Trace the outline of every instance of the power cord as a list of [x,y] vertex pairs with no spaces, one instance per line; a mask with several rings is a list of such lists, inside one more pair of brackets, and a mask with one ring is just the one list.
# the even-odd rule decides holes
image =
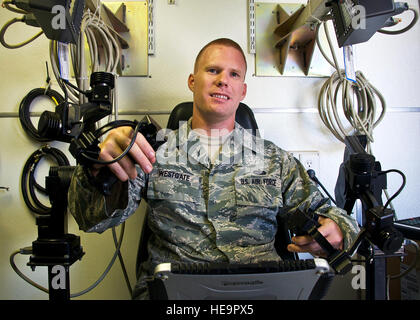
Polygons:
[[316,176],[316,172],[312,169],[308,169],[307,172],[307,173],[311,179],[312,180],[322,188],[322,189],[331,201],[336,205],[337,205],[336,201],[334,199],[328,191],[319,180]]
[[[132,289],[127,271],[125,265],[121,252],[118,248],[118,243],[116,234],[115,227],[113,227],[112,230],[113,237],[115,246],[118,251],[118,256],[119,260],[122,270],[124,277],[130,296],[131,298],[132,294]],[[125,227],[125,222],[123,222],[122,227],[122,231],[121,231],[123,234]],[[122,235],[121,238],[121,242],[123,238],[123,236]]]
[[389,170],[388,170],[380,172],[380,174],[387,174],[391,172],[393,172],[397,173],[401,176],[403,180],[401,185],[399,189],[389,198],[388,197],[387,201],[384,206],[384,210],[386,209],[388,205],[390,205],[392,200],[396,198],[401,192],[405,186],[406,182],[406,178],[404,174],[399,170],[395,169],[391,169]]
[[[70,298],[78,297],[89,292],[99,285],[108,273],[113,265],[116,259],[120,253],[125,227],[125,221],[121,226],[120,236],[117,242],[115,242],[116,248],[115,252],[109,263],[104,271],[96,281],[91,285],[87,288],[79,292],[70,295]],[[22,273],[16,265],[14,260],[16,255],[20,254],[24,255],[28,255],[32,254],[32,247],[26,247],[15,251],[11,254],[9,259],[11,267],[17,274],[21,278],[31,285],[46,293],[50,293],[48,289],[40,285]],[[116,235],[114,227],[113,232],[114,240],[116,240]],[[131,297],[131,288],[129,285],[130,293]],[[129,286],[128,276],[127,278],[128,284]]]
[[404,33],[413,28],[413,26],[417,23],[418,19],[418,13],[415,9],[411,8],[408,8],[409,11],[413,12],[413,18],[412,20],[406,27],[399,30],[393,30],[379,29],[377,32],[388,35],[398,35]]
[[[0,43],[6,48],[11,49],[15,49],[20,48],[28,44],[36,39],[44,33],[42,30],[27,40],[17,44],[10,44],[6,42],[5,38],[5,34],[8,28],[13,24],[19,22],[25,22],[25,20],[22,16],[22,18],[14,18],[5,23],[1,29],[0,30]],[[18,13],[27,14],[27,12],[22,10],[16,9],[10,6],[11,2],[12,1],[4,1],[3,3],[3,7],[4,7],[11,11]],[[5,3],[7,3],[10,5],[5,5]]]
[[12,268],[21,278],[31,285],[46,293],[48,293],[48,289],[38,284],[22,273],[16,265],[14,259],[17,254],[28,255],[32,254],[32,247],[26,247],[15,251],[10,255],[9,261]]
[[28,12],[22,9],[14,7],[15,3],[15,1],[11,0],[4,0],[2,3],[2,7],[3,7],[13,12],[21,14],[27,14]]

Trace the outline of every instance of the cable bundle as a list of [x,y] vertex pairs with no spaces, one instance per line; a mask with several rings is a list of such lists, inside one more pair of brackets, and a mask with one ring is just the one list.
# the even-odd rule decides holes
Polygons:
[[[28,44],[36,39],[44,33],[42,30],[27,40],[17,44],[8,44],[5,39],[5,34],[8,28],[13,24],[17,22],[25,22],[25,17],[20,17],[22,18],[14,18],[5,23],[0,30],[0,43],[5,47],[9,49],[15,49],[20,48]],[[26,15],[26,14],[30,13],[26,11],[18,8],[13,7],[13,5],[15,5],[13,1],[8,0],[4,0],[2,4],[2,6],[11,11],[17,13]]]
[[35,179],[35,172],[40,160],[44,157],[49,157],[56,161],[58,166],[68,166],[69,162],[64,153],[58,149],[46,145],[32,153],[26,162],[23,169],[21,179],[21,190],[25,203],[32,212],[42,215],[49,214],[51,209],[43,204],[37,197],[35,190],[45,195],[47,190],[37,183]]
[[[345,137],[349,135],[358,134],[366,135],[368,139],[367,146],[367,152],[371,153],[371,147],[370,143],[374,141],[373,136],[373,130],[382,120],[385,115],[386,109],[386,103],[384,98],[380,92],[373,86],[369,82],[360,70],[356,72],[356,83],[346,79],[345,70],[339,68],[337,60],[327,28],[326,22],[323,22],[324,28],[333,58],[334,62],[329,59],[319,43],[318,34],[320,25],[318,26],[316,40],[321,52],[324,57],[336,70],[330,78],[325,82],[320,91],[318,98],[318,110],[322,121],[338,140],[344,143]],[[341,102],[344,115],[351,127],[346,129],[340,117],[337,105],[340,90],[341,88]],[[379,99],[381,112],[378,118],[377,113],[379,108],[377,105],[377,98]]]
[[56,91],[51,89],[37,88],[30,91],[22,100],[19,107],[19,117],[22,127],[27,134],[33,139],[41,142],[45,142],[50,141],[49,139],[42,137],[32,123],[30,117],[30,109],[33,101],[37,98],[43,96],[49,97],[55,104],[57,106],[63,102],[64,102],[64,98]]
[[[81,104],[88,102],[86,97],[83,93],[89,89],[89,78],[87,71],[85,52],[85,41],[87,42],[91,61],[90,70],[91,73],[99,71],[103,71],[112,73],[117,76],[116,70],[121,58],[121,49],[117,37],[115,36],[116,32],[107,26],[99,16],[98,12],[92,13],[86,9],[82,19],[79,38],[76,45],[70,43],[70,54],[72,62],[73,70],[77,84],[77,88],[68,81],[62,80],[59,69],[59,49],[56,41],[50,41],[50,56],[53,72],[59,84],[66,96],[72,103]],[[114,94],[113,99],[114,110],[117,110],[117,103],[116,94]],[[103,65],[98,62],[103,61]]]
[[[336,70],[330,78],[325,82],[320,91],[318,98],[318,108],[319,114],[323,122],[327,127],[339,141],[344,142],[345,137],[349,135],[359,134],[366,135],[367,139],[367,152],[372,154],[371,144],[374,140],[373,135],[373,129],[381,122],[385,115],[386,109],[386,103],[382,94],[372,85],[371,85],[362,72],[358,71],[356,73],[355,83],[346,79],[345,70],[340,69],[328,31],[326,21],[322,22],[334,62],[329,59],[320,44],[318,36],[321,23],[322,21],[318,20],[316,35],[316,42],[322,54],[329,64],[333,66]],[[382,28],[378,32],[389,35],[397,35],[412,29],[418,20],[418,14],[415,9],[409,8],[407,4],[403,4],[399,9],[402,11],[409,10],[413,12],[413,18],[409,25],[397,31],[389,30]],[[340,118],[337,106],[337,100],[341,89],[341,103],[344,115],[351,127],[350,129],[346,129]],[[390,26],[400,23],[401,19],[392,19]],[[379,99],[381,110],[377,118],[378,109],[377,100]]]

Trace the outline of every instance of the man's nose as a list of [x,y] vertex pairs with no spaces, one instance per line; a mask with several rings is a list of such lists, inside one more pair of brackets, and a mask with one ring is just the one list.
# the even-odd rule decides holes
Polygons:
[[218,87],[224,87],[228,85],[228,81],[227,76],[225,73],[226,72],[221,72],[216,80],[216,83]]

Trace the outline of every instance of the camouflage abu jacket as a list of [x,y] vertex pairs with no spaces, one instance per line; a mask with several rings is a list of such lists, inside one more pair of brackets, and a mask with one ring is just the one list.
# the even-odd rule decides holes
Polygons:
[[[323,197],[302,166],[288,153],[268,141],[254,136],[236,123],[234,130],[222,146],[218,159],[211,163],[195,132],[191,128],[191,119],[177,130],[166,134],[167,142],[158,149],[153,170],[148,176],[138,168],[138,177],[126,183],[116,186],[112,197],[104,197],[89,183],[82,167],[77,167],[70,186],[69,195],[69,211],[75,218],[81,229],[88,232],[102,232],[108,228],[120,224],[136,210],[142,198],[146,199],[149,206],[148,224],[153,234],[148,244],[149,258],[147,268],[150,273],[158,263],[175,261],[250,263],[280,259],[274,248],[274,240],[277,227],[276,217],[280,207],[289,210],[317,208]],[[333,219],[340,227],[344,236],[344,249],[350,246],[358,231],[357,223],[342,210],[326,203],[316,210],[317,214]]]

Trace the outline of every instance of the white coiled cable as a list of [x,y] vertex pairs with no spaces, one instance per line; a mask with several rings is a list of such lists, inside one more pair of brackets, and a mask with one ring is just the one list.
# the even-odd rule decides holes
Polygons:
[[[100,5],[98,5],[96,12],[92,13],[90,10],[86,10],[82,19],[79,38],[77,44],[70,44],[70,53],[74,74],[78,88],[84,92],[90,89],[89,81],[90,77],[90,73],[100,71],[110,72],[117,78],[117,69],[122,53],[115,31],[106,25],[100,17],[99,12]],[[50,47],[50,57],[53,71],[56,78],[63,91],[67,91],[69,101],[76,104],[82,104],[87,102],[87,97],[70,86],[61,80],[59,68],[59,58],[57,42],[51,40]],[[89,70],[86,64],[85,47],[85,43],[87,43],[91,63]],[[117,96],[115,87],[113,98],[114,113],[116,118],[117,102]],[[98,63],[103,60],[103,63]]]
[[[324,84],[319,92],[318,101],[318,111],[322,121],[326,126],[338,140],[344,143],[346,135],[362,134],[367,136],[367,152],[371,154],[371,143],[374,142],[373,133],[373,129],[381,122],[385,115],[386,109],[386,103],[382,94],[373,86],[372,86],[360,70],[356,72],[356,83],[346,79],[345,70],[340,68],[338,64],[336,55],[333,48],[326,21],[322,22],[334,62],[329,59],[319,42],[318,36],[320,24],[318,26],[316,40],[321,52],[324,57],[336,70],[328,80]],[[344,115],[348,123],[344,124],[340,115],[337,101],[341,89],[341,104]],[[381,110],[379,116],[377,116],[379,108]],[[376,103],[379,98],[380,106]]]

